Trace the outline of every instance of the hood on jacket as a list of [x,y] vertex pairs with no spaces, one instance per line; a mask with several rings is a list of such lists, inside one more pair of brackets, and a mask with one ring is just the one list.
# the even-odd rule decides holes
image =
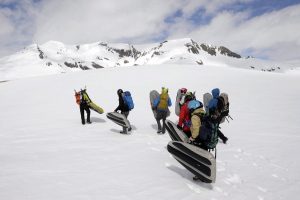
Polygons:
[[213,98],[217,98],[220,94],[220,92],[219,88],[216,88],[211,91]]
[[123,92],[123,90],[122,89],[118,89],[117,93],[119,97],[120,96],[121,96]]

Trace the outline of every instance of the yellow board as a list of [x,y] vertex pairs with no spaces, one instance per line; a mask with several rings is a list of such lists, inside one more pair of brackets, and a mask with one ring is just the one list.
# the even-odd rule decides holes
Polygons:
[[100,114],[103,114],[104,112],[104,110],[100,107],[94,103],[92,102],[91,102],[88,104],[91,109]]

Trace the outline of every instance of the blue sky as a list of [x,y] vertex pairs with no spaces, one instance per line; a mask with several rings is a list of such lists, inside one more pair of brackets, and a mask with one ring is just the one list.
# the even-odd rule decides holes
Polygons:
[[[89,43],[98,41],[113,42],[128,42],[134,44],[138,43],[159,42],[168,39],[190,37],[199,42],[209,43],[215,45],[223,45],[239,53],[251,54],[268,59],[298,60],[300,41],[299,37],[300,23],[300,0],[193,0],[125,0],[121,1],[115,0],[76,0],[0,0],[0,57],[11,54],[32,43],[44,43],[50,40],[57,40],[69,44]],[[278,45],[289,48],[289,54],[279,51]]]

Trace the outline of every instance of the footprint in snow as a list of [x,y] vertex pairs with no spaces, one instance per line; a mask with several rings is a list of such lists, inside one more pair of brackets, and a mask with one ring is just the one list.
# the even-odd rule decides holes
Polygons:
[[167,163],[165,163],[165,165],[167,168],[171,166],[171,164]]
[[260,196],[256,197],[259,199],[257,200],[264,200],[264,198]]
[[187,188],[191,189],[193,192],[197,193],[201,193],[201,188],[200,190],[199,186],[190,184],[188,183],[185,184],[189,187]]
[[241,184],[242,183],[242,179],[236,174],[232,175],[228,176],[229,177],[225,179],[224,182],[227,184]]
[[158,152],[162,151],[161,150],[157,148],[153,147],[151,147],[151,150]]
[[272,174],[272,177],[277,178],[278,178],[280,177],[276,174]]
[[266,193],[268,190],[262,187],[258,186],[257,185],[257,189],[262,192]]

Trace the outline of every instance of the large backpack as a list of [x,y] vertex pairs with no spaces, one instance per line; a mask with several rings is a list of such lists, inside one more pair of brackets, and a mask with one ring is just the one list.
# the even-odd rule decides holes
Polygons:
[[76,92],[75,90],[75,96],[76,102],[79,106],[81,102],[81,96],[80,92]]
[[158,106],[156,107],[160,110],[167,110],[168,108],[168,101],[169,97],[168,93],[162,93],[160,96],[160,100]]
[[130,92],[129,91],[125,91],[123,96],[124,104],[129,108],[127,109],[132,110],[134,107],[134,105],[132,97]]
[[214,121],[209,115],[203,115],[199,113],[193,115],[197,115],[200,119],[201,121],[201,125],[199,134],[200,146],[205,148],[206,149],[214,149],[216,146],[218,142],[218,135],[219,127],[219,123]]
[[219,97],[218,98],[218,103],[217,108],[219,112],[220,116],[220,123],[222,123],[226,120],[225,119],[229,114],[229,105],[228,94],[226,93],[221,93]]
[[203,96],[203,100],[204,108],[207,114],[208,112],[209,114],[209,110],[208,105],[210,101],[213,97],[212,98],[212,94],[208,93],[205,93]]

